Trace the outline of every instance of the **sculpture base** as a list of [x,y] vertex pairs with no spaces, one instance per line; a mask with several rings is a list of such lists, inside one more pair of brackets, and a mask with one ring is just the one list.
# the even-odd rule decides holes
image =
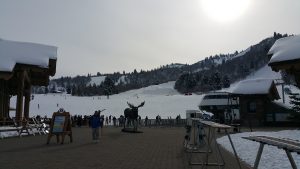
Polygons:
[[136,131],[132,128],[124,128],[120,131],[130,133],[144,133],[142,131],[136,130]]

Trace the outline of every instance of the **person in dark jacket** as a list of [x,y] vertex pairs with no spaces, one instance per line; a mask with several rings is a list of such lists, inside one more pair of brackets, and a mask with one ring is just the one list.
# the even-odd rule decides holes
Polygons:
[[92,129],[92,136],[93,142],[97,143],[98,142],[99,142],[100,129],[101,123],[100,115],[101,111],[95,111],[94,115],[91,118],[90,123],[91,123],[90,125]]

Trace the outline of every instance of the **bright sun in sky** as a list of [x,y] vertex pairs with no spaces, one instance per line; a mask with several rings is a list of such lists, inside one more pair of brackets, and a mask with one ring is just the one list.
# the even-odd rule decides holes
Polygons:
[[205,14],[217,21],[225,23],[228,22],[233,21],[237,19],[242,16],[242,14],[246,11],[249,6],[250,2],[250,0],[199,0],[200,2],[200,4]]

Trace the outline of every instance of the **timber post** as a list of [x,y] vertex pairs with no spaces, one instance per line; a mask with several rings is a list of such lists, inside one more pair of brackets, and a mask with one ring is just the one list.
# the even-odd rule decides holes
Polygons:
[[19,82],[17,92],[16,110],[16,117],[15,115],[17,123],[17,124],[21,125],[23,110],[23,99],[24,83],[25,75],[25,71],[23,71],[18,73],[19,78]]
[[26,89],[25,94],[24,110],[24,117],[27,119],[29,119],[29,112],[30,106],[31,92],[31,85],[28,85],[28,89]]

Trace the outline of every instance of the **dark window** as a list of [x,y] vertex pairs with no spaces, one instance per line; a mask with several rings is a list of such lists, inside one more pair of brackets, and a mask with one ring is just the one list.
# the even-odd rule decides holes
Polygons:
[[205,98],[203,99],[228,99],[228,95],[207,95],[203,97]]
[[250,101],[252,102],[248,102],[248,112],[251,113],[255,113],[257,108],[257,105],[255,101]]

